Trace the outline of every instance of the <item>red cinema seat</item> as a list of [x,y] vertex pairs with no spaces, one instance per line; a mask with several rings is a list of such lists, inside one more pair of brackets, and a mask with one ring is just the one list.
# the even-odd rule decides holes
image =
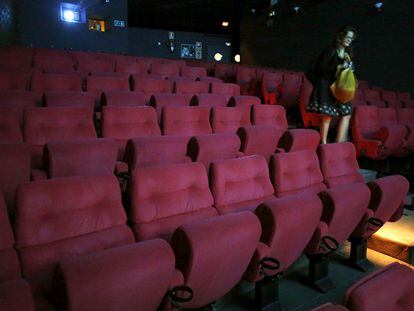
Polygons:
[[[367,210],[363,218],[352,234],[351,259],[356,266],[366,270],[370,266],[366,259],[366,239],[378,230],[386,221],[396,221],[400,219],[402,215],[405,198],[408,192],[409,184],[405,177],[398,175],[393,175],[373,180],[367,184],[371,191],[371,199]],[[338,186],[355,183],[363,183],[365,178],[358,172],[359,168],[356,156],[355,146],[349,142],[344,143],[340,143],[320,145],[319,150],[319,156],[322,173],[324,177],[324,183],[330,188],[334,188]],[[364,250],[361,253],[360,249]]]
[[364,106],[368,105],[368,102],[366,100],[362,99],[353,99],[351,102],[351,104],[353,107],[358,106]]
[[3,194],[8,210],[10,216],[14,216],[15,204],[15,195],[17,187],[22,184],[30,181],[30,146],[23,143],[0,143],[0,193]]
[[[236,79],[236,66],[235,66],[231,64],[215,64],[214,73],[214,77],[219,78],[225,82],[230,83],[230,82],[234,82]],[[239,95],[241,94],[236,94]]]
[[0,310],[15,311],[21,310],[30,311],[35,311],[35,309],[31,291],[30,287],[26,281],[20,278],[12,280],[6,282],[0,283]]
[[0,91],[0,107],[8,107],[14,110],[18,118],[20,126],[23,126],[23,113],[26,108],[33,108],[36,104],[36,98],[32,92],[24,91]]
[[146,106],[146,101],[145,94],[141,92],[121,91],[105,91],[102,96],[102,104],[110,106]]
[[19,119],[15,109],[9,105],[0,106],[0,143],[9,142],[22,142],[23,140],[22,131],[21,131]]
[[31,70],[32,56],[31,54],[17,53],[16,53],[12,51],[1,51],[0,54],[0,69],[5,70]]
[[278,102],[278,104],[279,104],[286,107],[298,106],[299,104],[299,100],[301,87],[302,83],[300,79],[295,76],[291,75],[296,78],[289,79],[290,75],[285,75],[285,79],[280,85],[280,98]]
[[283,131],[284,133],[279,142],[279,147],[288,152],[303,150],[308,149],[315,151],[320,141],[320,136],[317,131],[308,129],[288,129],[287,119],[285,110],[282,106],[276,105],[256,105],[252,107],[252,121],[254,125],[259,125],[274,126],[278,129]]
[[364,156],[376,160],[382,160],[394,154],[404,146],[404,138],[407,130],[400,126],[381,126],[379,114],[379,108],[372,106],[360,106],[355,108],[355,112],[351,121],[351,125],[353,141],[355,144],[358,156]]
[[172,63],[168,63],[170,64],[156,62],[151,64],[151,70],[150,72],[152,76],[154,76],[162,78],[167,78],[171,76],[179,76],[180,66],[179,64]]
[[214,204],[220,214],[226,214],[238,211],[249,210],[254,211],[258,205],[270,199],[274,198],[274,191],[269,176],[269,171],[267,162],[263,157],[256,155],[235,159],[219,160],[215,161],[210,164],[210,182],[212,191],[214,198]]
[[230,83],[213,83],[215,82],[211,83],[211,88],[210,92],[213,94],[219,94],[226,95],[230,97],[233,96],[237,96],[241,95],[240,88],[240,86],[236,84]]
[[131,171],[138,167],[157,166],[174,164],[187,163],[192,161],[187,155],[187,147],[189,138],[184,136],[167,135],[165,136],[145,136],[132,138],[128,141],[125,152],[124,160],[128,165],[130,171]]
[[209,188],[207,173],[205,167],[200,163],[187,163],[164,166],[137,168],[131,173],[131,184],[130,188],[131,198],[131,213],[130,218],[132,223],[132,227],[137,240],[146,240],[158,237],[169,239],[176,228],[186,223],[194,222],[194,221],[217,215],[217,211],[212,207],[213,203],[213,198]]
[[42,167],[42,162],[43,146],[50,141],[69,140],[76,140],[96,138],[96,134],[93,122],[93,113],[88,107],[56,107],[48,108],[38,108],[26,109],[24,117],[24,141],[31,145],[32,163],[32,169],[37,169]]
[[31,78],[31,74],[29,72],[9,71],[0,71],[0,90],[9,90],[24,91],[29,90]]
[[191,101],[191,105],[193,106],[197,106],[209,108],[216,107],[225,107],[228,105],[229,97],[228,95],[216,94],[197,94],[192,97]]
[[116,64],[115,68],[115,72],[120,73],[128,74],[141,75],[145,76],[148,75],[148,68],[146,64],[133,61],[117,61]]
[[299,107],[304,127],[319,127],[320,125],[320,115],[316,113],[310,112],[307,111],[307,107],[310,101],[310,99],[313,89],[313,85],[306,79],[304,79],[304,81],[300,89],[299,94]]
[[48,73],[44,74],[37,72],[33,74],[32,81],[31,89],[33,92],[40,93],[40,95],[45,92],[52,91],[71,91],[82,92],[82,81],[81,76],[75,73],[73,74],[52,74]]
[[239,128],[243,126],[250,125],[250,109],[247,107],[213,107],[211,111],[211,122],[212,128],[214,133],[236,133]]
[[198,80],[203,82],[207,82],[211,84],[212,83],[224,83],[224,81],[219,78],[208,76],[204,77],[200,77]]
[[90,93],[95,94],[96,102],[99,106],[101,99],[102,93],[109,91],[119,91],[126,92],[130,91],[129,78],[126,74],[125,76],[87,76],[87,91]]
[[396,92],[397,98],[401,100],[402,101],[408,101],[413,99],[410,93],[408,92]]
[[397,109],[398,123],[405,126],[407,129],[407,135],[405,138],[406,143],[406,148],[409,150],[414,151],[414,109],[404,108],[399,108],[401,109]]
[[182,66],[181,69],[181,76],[186,77],[197,79],[197,78],[206,77],[207,75],[207,69],[204,67],[196,67]]
[[156,78],[144,78],[133,74],[132,79],[132,90],[142,92],[145,94],[147,101],[148,104],[151,96],[156,93],[171,93],[171,86],[169,81],[164,79]]
[[221,133],[217,134],[211,134],[197,135],[191,138],[188,145],[188,153],[191,158],[194,162],[202,162],[208,170],[210,163],[216,160],[237,158],[241,155],[239,151],[240,149],[240,140],[238,136],[234,134],[228,133]]
[[210,109],[202,107],[164,107],[162,111],[162,133],[165,135],[184,135],[191,136],[199,134],[207,134],[212,133],[212,130],[209,119],[210,119]]
[[364,89],[363,91],[364,97],[368,102],[377,100],[381,100],[381,94],[380,90],[370,89]]
[[328,266],[329,260],[328,254],[335,251],[337,247],[348,239],[363,217],[368,207],[370,199],[370,190],[364,183],[356,183],[341,185],[328,189],[323,182],[324,179],[319,166],[319,161],[315,151],[307,150],[303,150],[295,152],[274,154],[271,159],[270,174],[276,196],[281,197],[303,194],[318,194],[323,204],[323,211],[320,223],[305,251],[308,255],[310,259],[309,272],[309,276],[312,282],[319,290],[324,291],[330,290],[333,286],[329,279],[327,268],[322,272],[315,274],[317,267]]
[[172,107],[170,106],[179,107],[185,107],[190,105],[190,103],[192,96],[191,94],[177,94],[159,93],[155,93],[155,94],[151,96],[149,105],[155,108],[157,112],[157,117],[160,124],[161,122],[162,111],[163,107]]
[[[9,217],[5,200],[2,193],[0,191],[0,289],[2,282],[16,278],[20,277],[21,273],[19,260],[17,256],[16,250],[14,248],[15,241],[12,229],[9,221]],[[1,298],[0,300],[0,307],[1,305]]]
[[72,54],[70,51],[57,49],[41,48],[36,48],[34,51],[34,56],[38,56],[41,55],[49,57],[61,57],[72,58]]
[[209,93],[209,84],[208,82],[194,81],[176,81],[175,84],[175,93],[188,94],[192,94],[192,95],[196,94],[205,93]]
[[100,59],[89,57],[85,58],[81,57],[82,58],[76,57],[77,61],[77,65],[76,67],[78,72],[85,76],[91,73],[96,72],[101,72],[99,73],[108,72],[114,72],[114,64],[104,59]]
[[[135,310],[139,309],[151,311],[159,310],[165,296],[173,290],[172,285],[178,280],[179,284],[174,285],[183,285],[182,276],[175,268],[175,256],[167,242],[159,239],[152,240],[119,247],[63,260],[59,265],[55,278],[56,282],[54,290],[57,309],[74,311],[81,310]],[[180,276],[177,280],[176,274]],[[118,266],[119,262],[123,264]]]
[[250,109],[253,105],[261,105],[261,102],[259,97],[255,96],[243,95],[239,95],[241,96],[233,96],[230,98],[229,103],[228,105],[232,107],[246,107]]
[[258,86],[259,86],[258,82],[256,75],[256,69],[254,68],[248,67],[238,66],[236,72],[236,82],[240,87],[241,91],[241,95],[247,95],[258,96],[259,94]]
[[44,154],[44,164],[48,178],[53,178],[77,176],[93,175],[112,174],[115,172],[118,149],[116,143],[110,139],[87,139],[89,140],[69,141],[62,141],[50,142],[46,144]]
[[92,111],[94,111],[95,102],[95,98],[94,94],[86,93],[88,92],[64,91],[50,91],[44,93],[43,100],[45,107],[86,107]]
[[393,263],[368,275],[357,282],[351,287],[347,291],[345,295],[344,303],[349,310],[363,311],[378,310],[390,311],[399,310],[411,310],[414,303],[414,299],[412,292],[414,289],[414,272],[409,267],[397,263]]
[[264,100],[264,103],[266,104],[273,105],[277,105],[280,94],[280,92],[279,85],[282,83],[283,79],[283,73],[279,72],[267,72],[263,74],[263,76],[261,86],[261,94]]
[[[182,305],[187,309],[201,308],[213,303],[231,290],[241,279],[258,244],[261,232],[260,223],[254,215],[248,212],[241,212],[228,215],[206,219],[182,225],[174,234],[172,238],[172,246],[176,255],[177,267],[184,274],[185,285],[192,288],[194,295],[191,301]],[[231,244],[231,251],[227,250]]]
[[53,273],[58,263],[64,259],[82,255],[133,243],[134,239],[132,232],[126,224],[127,219],[122,204],[119,183],[115,176],[106,175],[98,176],[84,176],[46,180],[28,183],[20,186],[17,193],[17,210],[15,224],[16,245],[22,265],[23,276],[28,280],[33,291],[37,308],[42,310],[47,309],[50,305],[48,298],[53,287],[52,282]]
[[75,71],[74,67],[74,63],[71,57],[60,57],[54,56],[52,57],[44,55],[35,55],[34,60],[33,67],[37,70],[44,72],[62,72],[69,73]]
[[404,125],[399,123],[398,119],[397,110],[393,108],[379,108],[378,111],[380,123],[380,126],[385,127],[392,127],[399,130],[402,134],[403,140],[402,145],[395,151],[394,155],[398,157],[402,157],[407,156],[410,152],[407,146],[407,142],[406,138],[408,137],[409,133],[409,129]]
[[160,135],[161,133],[158,124],[155,110],[151,107],[137,107],[105,106],[102,110],[102,137],[112,138],[116,140],[118,144],[118,159],[122,161],[127,141],[131,138],[141,136]]

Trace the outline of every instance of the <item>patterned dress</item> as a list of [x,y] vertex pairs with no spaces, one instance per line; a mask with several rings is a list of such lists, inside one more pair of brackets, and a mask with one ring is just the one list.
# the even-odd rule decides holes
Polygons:
[[339,103],[335,98],[331,91],[330,86],[336,81],[338,66],[344,63],[344,58],[350,59],[347,53],[343,59],[339,57],[335,47],[330,47],[325,50],[322,53],[318,58],[314,70],[315,78],[313,82],[313,90],[306,110],[309,112],[327,115],[333,117],[347,116],[352,114],[352,107],[350,103]]

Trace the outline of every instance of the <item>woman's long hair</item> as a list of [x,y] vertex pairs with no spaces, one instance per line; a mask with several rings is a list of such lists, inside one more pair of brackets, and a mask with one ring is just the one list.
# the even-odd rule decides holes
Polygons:
[[[356,39],[357,35],[356,29],[353,27],[348,25],[342,28],[336,33],[334,42],[334,46],[337,47],[339,43],[340,45],[348,32],[353,32],[354,34],[354,40]],[[351,56],[349,57],[353,57],[353,49],[351,45],[350,46],[345,48],[345,51]]]

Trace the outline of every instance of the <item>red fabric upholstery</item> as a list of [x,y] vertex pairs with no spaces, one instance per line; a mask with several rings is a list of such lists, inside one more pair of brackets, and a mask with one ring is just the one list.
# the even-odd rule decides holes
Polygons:
[[28,183],[19,187],[17,195],[17,209],[15,225],[16,243],[22,264],[23,274],[29,281],[36,295],[42,296],[49,292],[52,274],[56,264],[62,259],[81,255],[132,243],[134,242],[133,234],[126,224],[126,216],[122,204],[119,183],[115,176],[106,175],[88,176],[55,179]]
[[168,239],[176,228],[183,224],[217,215],[217,211],[212,206],[213,202],[213,198],[209,188],[207,174],[204,166],[200,163],[189,163],[166,166],[139,168],[135,169],[132,173],[131,191],[131,220],[133,224],[133,229],[137,240],[145,240],[157,237],[167,238]]
[[371,99],[367,100],[368,104],[372,106],[375,106],[381,108],[385,108],[387,105],[385,101],[377,99]]
[[263,75],[261,86],[261,93],[264,100],[264,103],[268,105],[275,105],[277,104],[280,93],[279,86],[283,79],[283,73],[279,73],[267,72]]
[[77,71],[81,73],[86,74],[93,72],[113,72],[114,70],[114,64],[111,62],[104,59],[100,59],[94,58],[90,57],[86,58],[82,57],[76,57],[77,61]]
[[164,135],[177,134],[182,135],[186,135],[190,136],[200,134],[207,134],[212,132],[209,119],[210,119],[210,109],[202,107],[164,107],[162,111],[162,131]]
[[179,76],[180,66],[177,64],[172,63],[168,64],[158,63],[152,63],[151,66],[151,75],[158,76],[164,78],[171,76]]
[[49,91],[44,94],[43,100],[46,107],[75,107],[77,106],[86,107],[92,111],[94,110],[95,100],[95,95],[86,92],[66,91]]
[[30,146],[23,143],[0,143],[0,193],[3,194],[10,216],[14,215],[15,197],[16,190],[19,185],[30,181]]
[[271,125],[283,130],[286,130],[288,127],[285,108],[281,106],[261,105],[254,105],[252,108],[252,121],[253,125]]
[[240,151],[245,155],[260,155],[266,158],[268,162],[271,156],[271,155],[275,153],[280,139],[282,136],[284,131],[274,126],[266,125],[257,125],[253,126],[246,126],[240,127],[237,133],[240,138],[241,142],[241,147]]
[[360,106],[355,108],[354,116],[351,121],[352,134],[353,140],[356,146],[358,156],[365,156],[370,158],[379,160],[384,159],[393,154],[400,149],[403,144],[404,134],[402,128],[398,126],[396,127],[392,126],[380,127],[379,111],[377,107],[369,106]]
[[414,273],[409,267],[397,263],[393,263],[367,276],[360,280],[347,290],[345,298],[345,304],[350,310],[363,311],[373,310],[396,311],[410,310],[414,304],[414,298],[412,294],[414,287]]
[[14,238],[12,229],[10,225],[9,220],[6,203],[1,192],[0,193],[0,284],[4,281],[19,277],[21,273],[20,270],[20,266],[17,254],[14,248]]
[[[276,271],[266,271],[271,274],[280,273],[290,267],[300,256],[310,241],[320,221],[322,213],[322,204],[317,195],[313,194],[297,195],[267,201],[259,206],[255,212],[261,222],[262,228],[261,242],[265,244],[270,250],[266,255],[277,259],[280,263],[280,268]],[[259,263],[262,258],[252,262],[249,269],[255,271],[253,280],[260,278]]]
[[285,107],[298,106],[301,87],[301,82],[299,81],[292,81],[286,80],[286,76],[285,75],[285,79],[280,85],[280,99],[278,103],[279,104],[285,106]]
[[1,51],[0,54],[0,68],[8,70],[12,69],[19,70],[25,69],[29,69],[31,68],[32,56],[17,54],[13,52],[7,51]]
[[216,94],[195,94],[191,101],[191,105],[209,108],[216,107],[225,107],[228,105],[229,97],[228,95]]
[[272,155],[271,162],[270,176],[274,186],[275,192],[278,197],[301,193],[311,193],[316,194],[326,189],[326,187],[323,183],[323,177],[319,167],[319,163],[318,158],[315,152],[310,150],[304,150],[290,153],[281,153]]
[[87,140],[55,142],[49,142],[45,147],[44,158],[44,164],[49,178],[90,175],[113,174],[115,169],[118,150],[115,142],[110,139],[89,139]]
[[312,84],[306,79],[304,79],[304,81],[300,90],[299,95],[299,106],[302,118],[302,121],[305,127],[319,127],[320,125],[320,115],[316,113],[311,113],[307,111],[307,108],[313,88]]
[[12,106],[7,105],[5,106],[0,106],[0,142],[4,143],[5,142],[19,142],[23,141],[22,130],[21,132],[18,115]]
[[181,76],[186,77],[196,78],[205,77],[207,76],[207,71],[205,67],[194,67],[185,66],[181,67]]
[[211,162],[222,159],[226,159],[237,158],[239,155],[240,144],[240,140],[238,136],[234,134],[226,133],[221,133],[219,134],[211,134],[197,135],[191,138],[189,142],[188,149],[188,153],[191,158],[195,162],[199,162],[203,163],[206,167],[208,169]]
[[94,92],[117,91],[129,91],[130,89],[128,75],[120,76],[116,77],[116,76],[93,76],[87,76],[87,90]]
[[327,303],[311,310],[312,311],[347,311],[349,310],[345,307],[340,305],[335,305],[331,303]]
[[240,86],[236,84],[230,83],[213,83],[215,82],[211,83],[211,93],[214,94],[220,94],[232,96],[237,96],[241,95]]
[[310,129],[290,129],[285,132],[281,138],[278,146],[288,152],[293,152],[303,150],[311,150],[316,151],[317,148],[320,142],[320,135],[318,131]]
[[198,80],[200,81],[207,82],[211,84],[212,83],[224,83],[224,81],[219,78],[208,76],[206,77],[200,77]]
[[236,79],[237,84],[240,85],[241,93],[241,95],[250,95],[257,96],[259,95],[258,82],[256,75],[256,69],[254,68],[249,67],[237,66]]
[[156,109],[157,113],[157,117],[159,121],[159,123],[161,123],[161,119],[162,111],[163,107],[176,106],[180,107],[183,106],[189,106],[190,104],[191,99],[192,95],[190,94],[175,94],[161,93],[157,93],[152,96],[151,97],[150,101],[150,105],[154,107]]
[[34,73],[32,79],[31,90],[36,92],[57,91],[82,91],[82,85],[81,76],[77,74],[50,74]]
[[25,280],[21,279],[16,279],[6,282],[0,283],[0,310],[11,311],[34,311],[35,309],[34,305],[31,291],[29,286]]
[[18,116],[19,124],[23,125],[23,111],[27,108],[34,107],[36,104],[36,100],[35,96],[32,92],[20,91],[0,91],[0,106],[6,106],[11,108],[15,111]]
[[414,149],[414,109],[402,108],[401,108],[397,110],[398,120],[399,124],[405,125],[407,129],[407,135],[405,138],[406,142],[406,146],[409,150],[413,151]]
[[102,136],[115,139],[118,143],[119,148],[118,159],[122,160],[125,147],[128,139],[139,136],[156,135],[161,135],[157,120],[155,110],[151,107],[127,107],[107,106],[102,108]]
[[126,148],[124,160],[128,164],[130,171],[140,167],[165,165],[191,162],[190,158],[186,156],[187,152],[188,137],[182,136],[166,135],[168,136],[159,136],[137,137],[131,138],[128,142]]
[[102,99],[102,104],[110,106],[142,106],[146,105],[146,101],[145,94],[141,92],[121,91],[104,91]]
[[156,93],[171,93],[171,89],[170,82],[167,80],[162,79],[158,78],[148,78],[142,77],[138,75],[133,75],[132,78],[132,90],[137,91],[143,92],[146,97],[148,103],[149,101],[151,96]]
[[364,97],[367,101],[374,100],[381,100],[381,94],[379,90],[369,89],[364,89],[363,91]]
[[253,106],[257,105],[261,105],[261,103],[260,98],[256,96],[241,95],[239,96],[232,96],[229,101],[229,106],[241,107],[245,107],[250,109]]
[[175,93],[195,94],[204,93],[209,93],[209,84],[208,82],[194,81],[176,81],[175,84]]
[[157,310],[169,288],[175,272],[175,258],[170,246],[163,240],[156,239],[90,254],[81,257],[67,259],[60,263],[58,273],[56,274],[57,294],[56,300],[58,300],[60,309],[74,310],[134,310],[138,309],[152,311]]
[[261,231],[259,220],[252,214],[247,212],[241,212],[191,223],[182,226],[173,234],[172,244],[177,260],[177,268],[183,272],[185,284],[193,289],[194,293],[193,299],[189,302],[184,304],[184,308],[200,308],[219,299],[232,289],[241,279],[258,244]]
[[15,90],[24,91],[29,89],[30,83],[30,78],[31,78],[29,73],[21,72],[7,71],[4,71],[0,72],[0,90]]
[[247,126],[251,124],[250,121],[250,107],[213,107],[211,113],[211,120],[212,128],[214,133],[236,133],[239,128],[243,126]]
[[403,108],[404,104],[403,102],[397,99],[391,100],[393,99],[388,99],[386,103],[387,103],[387,107],[394,108]]
[[414,99],[412,98],[410,93],[408,92],[396,92],[397,96],[397,98],[403,101],[410,100]]
[[[215,64],[214,72],[214,76],[217,78],[219,78],[226,82],[231,82],[235,81],[236,72],[235,71],[236,67],[234,65],[230,64]],[[237,94],[235,95],[239,95],[241,94]]]
[[51,108],[35,108],[26,110],[24,117],[25,121],[24,132],[24,137],[25,141],[32,145],[32,168],[37,168],[41,167],[41,158],[43,145],[51,141],[96,138],[96,134],[93,122],[93,117],[92,112],[89,108],[83,107],[55,107]]
[[144,76],[148,74],[148,67],[146,64],[137,62],[127,61],[117,61],[115,67],[115,72],[120,73],[135,74],[140,75],[144,75]]
[[246,210],[252,211],[261,203],[273,197],[273,188],[269,178],[268,166],[266,161],[263,157],[256,155],[234,159],[222,160],[214,161],[210,166],[210,179],[211,188],[214,198],[214,204],[221,214],[227,214],[235,211]]
[[68,57],[61,57],[55,56],[51,57],[46,55],[35,55],[34,58],[33,66],[38,70],[45,72],[73,72],[74,70],[74,64],[72,58]]

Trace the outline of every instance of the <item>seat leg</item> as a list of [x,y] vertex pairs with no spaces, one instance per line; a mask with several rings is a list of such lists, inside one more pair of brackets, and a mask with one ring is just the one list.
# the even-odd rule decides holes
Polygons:
[[312,285],[321,292],[325,293],[335,288],[335,286],[329,277],[329,257],[324,254],[318,254],[314,255],[308,255],[309,261],[309,279]]
[[258,311],[279,311],[283,310],[283,309],[279,301],[279,278],[278,274],[273,276],[267,276],[262,280],[255,283],[255,309]]
[[367,258],[367,241],[366,239],[354,237],[350,239],[351,243],[351,252],[349,260],[350,265],[364,272],[372,269],[374,266]]

